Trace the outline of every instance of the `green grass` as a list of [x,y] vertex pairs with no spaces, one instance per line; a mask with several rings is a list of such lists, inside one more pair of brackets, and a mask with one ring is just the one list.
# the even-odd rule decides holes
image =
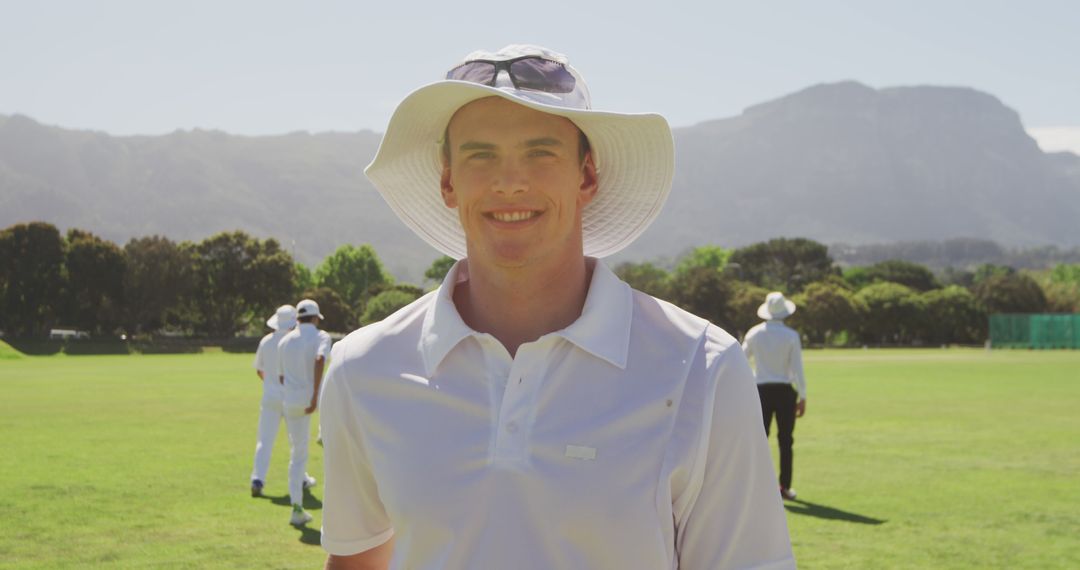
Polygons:
[[15,360],[24,358],[24,355],[0,339],[0,361],[5,360]]
[[[201,355],[42,357],[0,362],[1,424],[5,450],[0,456],[0,502],[4,531],[0,536],[0,568],[308,568],[320,567],[325,556],[318,544],[319,502],[315,498],[309,504],[317,519],[304,531],[288,526],[287,474],[288,450],[286,431],[281,425],[265,492],[272,499],[252,499],[248,491],[261,388],[249,356],[218,353]],[[322,448],[312,444],[308,471],[321,476]]]
[[[808,351],[809,409],[796,428],[795,486],[801,501],[788,503],[788,517],[797,558],[802,568],[969,568],[973,567],[1080,568],[1080,352],[946,350],[844,351]],[[5,445],[0,460],[0,568],[317,568],[325,558],[317,543],[322,490],[317,488],[308,506],[316,518],[306,531],[289,527],[286,483],[287,449],[284,428],[279,432],[265,499],[252,499],[247,492],[258,410],[259,386],[248,355],[214,354],[165,356],[55,356],[0,360],[0,430]],[[309,473],[321,474],[321,448],[312,445]]]
[[802,502],[788,503],[789,523],[797,558],[803,568],[1080,568],[1080,352],[948,350],[840,351],[816,351],[807,354],[808,410],[795,429],[795,487]]

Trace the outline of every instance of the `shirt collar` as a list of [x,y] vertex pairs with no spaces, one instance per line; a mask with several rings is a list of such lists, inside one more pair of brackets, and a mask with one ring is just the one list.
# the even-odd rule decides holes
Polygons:
[[621,280],[600,260],[589,258],[589,262],[594,265],[593,275],[581,316],[568,327],[555,333],[565,338],[583,350],[624,370],[627,362],[633,306],[632,292],[629,286]]
[[[594,266],[588,293],[580,317],[568,327],[552,334],[561,336],[583,350],[621,369],[625,368],[627,362],[633,304],[631,288],[623,282],[601,261],[588,257],[587,262]],[[478,333],[466,325],[453,303],[453,292],[457,284],[468,280],[467,260],[460,260],[448,272],[440,287],[433,304],[425,313],[419,345],[427,374],[431,375],[443,360],[464,338]]]
[[466,325],[457,310],[453,300],[454,289],[457,284],[468,280],[467,260],[459,260],[451,267],[438,290],[433,304],[426,312],[422,326],[419,349],[423,357],[426,373],[430,376],[446,356],[462,339],[476,333]]

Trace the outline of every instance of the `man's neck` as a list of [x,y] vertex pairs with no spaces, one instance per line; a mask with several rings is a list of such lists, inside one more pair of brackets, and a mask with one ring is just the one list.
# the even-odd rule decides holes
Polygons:
[[469,279],[456,287],[453,296],[456,308],[467,325],[479,332],[489,333],[501,342],[512,357],[522,344],[534,341],[546,334],[566,328],[580,317],[594,269],[594,263],[581,257],[568,264],[561,264],[552,268],[537,267],[517,268],[492,267],[481,264],[469,264]]

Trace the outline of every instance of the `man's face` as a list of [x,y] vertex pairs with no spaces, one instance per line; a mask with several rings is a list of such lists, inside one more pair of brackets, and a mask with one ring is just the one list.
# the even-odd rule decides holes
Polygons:
[[447,207],[456,208],[466,235],[469,260],[493,263],[503,267],[520,267],[546,260],[555,263],[571,262],[582,254],[581,219],[583,209],[592,200],[597,188],[597,178],[591,155],[579,159],[579,129],[567,119],[533,110],[497,97],[476,100],[461,108],[448,125],[449,159],[444,165],[442,177],[442,194]]

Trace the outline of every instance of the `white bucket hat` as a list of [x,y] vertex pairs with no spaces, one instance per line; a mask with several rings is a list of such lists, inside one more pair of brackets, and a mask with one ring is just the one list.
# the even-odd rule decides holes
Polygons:
[[298,317],[315,316],[319,317],[321,319],[325,320],[325,317],[321,313],[318,305],[316,301],[309,299],[303,299],[297,305],[297,313]]
[[781,292],[769,292],[764,303],[758,307],[757,314],[761,319],[783,319],[795,312],[796,306],[793,302],[785,298]]
[[444,80],[429,84],[409,94],[396,108],[374,160],[364,171],[394,212],[414,233],[445,254],[457,259],[466,257],[466,240],[456,209],[447,208],[440,193],[442,138],[450,119],[461,107],[477,99],[497,96],[530,108],[569,119],[588,137],[598,174],[598,191],[582,213],[584,255],[602,257],[617,253],[641,234],[658,215],[671,188],[674,166],[674,143],[668,122],[659,114],[625,114],[592,110],[589,92],[584,80],[562,55],[536,45],[511,45],[493,53],[479,51],[468,55],[462,63],[479,60],[500,62],[531,56],[556,62],[573,76],[573,89],[565,94],[517,88],[507,71],[496,71],[493,86],[458,80]]
[[297,309],[291,305],[285,305],[278,307],[275,313],[266,322],[267,326],[274,330],[287,330],[292,328],[296,323]]

